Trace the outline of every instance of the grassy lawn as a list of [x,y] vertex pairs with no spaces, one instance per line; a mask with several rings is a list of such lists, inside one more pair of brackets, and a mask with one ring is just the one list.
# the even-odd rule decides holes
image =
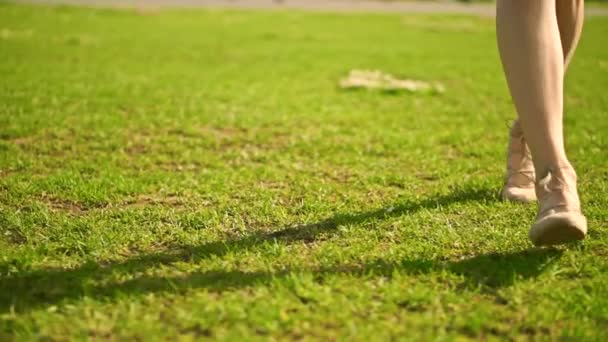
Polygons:
[[[566,123],[568,149],[579,174],[581,196],[590,227],[590,237],[583,243],[552,249],[533,249],[526,235],[537,208],[500,202],[508,121],[515,117],[496,52],[493,19],[461,16],[427,16],[207,10],[143,11],[22,6],[4,3],[0,5],[0,340],[128,339],[154,340],[182,338],[368,340],[411,338],[415,339],[574,338],[599,341],[608,339],[608,95],[608,18],[590,18],[567,80]],[[354,68],[379,70],[401,76],[443,83],[444,94],[392,93],[339,89],[338,80]]]

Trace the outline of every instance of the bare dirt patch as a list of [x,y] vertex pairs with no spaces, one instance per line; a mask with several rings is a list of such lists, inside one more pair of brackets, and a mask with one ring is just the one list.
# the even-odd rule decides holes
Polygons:
[[17,146],[22,146],[30,144],[34,139],[34,137],[32,136],[22,136],[24,137],[19,137],[7,140]]
[[228,139],[238,137],[243,137],[249,134],[250,130],[242,127],[228,127],[208,126],[204,126],[200,128],[200,133],[205,136],[211,136],[217,139]]
[[[165,156],[175,165],[183,165],[182,169],[195,169],[200,167],[196,161],[177,162],[175,158],[181,151],[194,148],[224,153],[237,153],[246,158],[264,151],[283,148],[291,143],[294,138],[290,133],[267,127],[246,128],[229,126],[228,127],[202,126],[202,127],[190,130],[176,128],[154,131],[142,131],[130,133],[123,151],[128,155],[133,156],[142,155]],[[167,168],[173,170],[177,169],[175,166]]]
[[70,129],[63,131],[52,131],[48,129],[45,129],[32,135],[13,138],[8,140],[10,142],[23,151],[37,154],[43,156],[63,156],[76,149],[75,139],[75,135],[74,131]]
[[175,208],[179,208],[185,206],[186,202],[185,198],[174,194],[164,196],[145,194],[143,195],[139,195],[135,197],[127,199],[127,200],[120,204],[120,207],[125,208],[141,208],[151,206],[161,206]]
[[40,198],[43,203],[53,212],[59,212],[68,213],[77,216],[83,215],[90,210],[90,208],[81,203],[65,199],[61,199],[48,194],[43,194]]

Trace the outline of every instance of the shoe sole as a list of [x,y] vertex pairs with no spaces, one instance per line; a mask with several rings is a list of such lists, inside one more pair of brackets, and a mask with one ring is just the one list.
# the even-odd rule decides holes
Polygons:
[[529,233],[529,237],[533,244],[537,246],[547,246],[567,243],[584,239],[587,232],[587,222],[585,217],[581,213],[563,212],[548,215],[537,221],[532,227]]

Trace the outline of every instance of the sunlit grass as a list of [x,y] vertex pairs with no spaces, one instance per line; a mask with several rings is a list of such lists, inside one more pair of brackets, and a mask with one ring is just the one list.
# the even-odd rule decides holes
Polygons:
[[[495,46],[492,19],[460,16],[427,16],[200,10],[145,12],[59,7],[35,7],[0,4],[0,339],[173,339],[180,334],[198,338],[305,338],[359,340],[398,338],[573,338],[605,339],[608,316],[607,222],[608,74],[608,19],[591,17],[567,81],[567,148],[579,174],[580,192],[590,228],[590,238],[582,244],[554,249],[533,249],[526,236],[536,208],[500,202],[508,122],[514,117]],[[352,69],[374,69],[402,77],[444,84],[444,94],[341,90],[337,82]]]

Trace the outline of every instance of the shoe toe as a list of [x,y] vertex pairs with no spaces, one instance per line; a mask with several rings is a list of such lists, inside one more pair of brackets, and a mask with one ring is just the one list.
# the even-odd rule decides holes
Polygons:
[[544,246],[561,244],[584,239],[587,232],[587,222],[585,217],[579,212],[567,211],[565,212],[552,212],[538,219],[532,227],[529,233],[529,237],[535,246]]

